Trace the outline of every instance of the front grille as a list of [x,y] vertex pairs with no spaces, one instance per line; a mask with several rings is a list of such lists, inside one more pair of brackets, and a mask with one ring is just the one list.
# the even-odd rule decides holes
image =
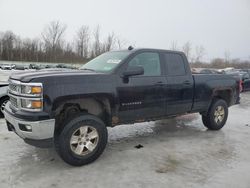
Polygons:
[[13,107],[18,108],[18,101],[15,97],[11,96],[9,96],[10,99],[9,100],[12,106],[15,106]]
[[18,85],[11,83],[9,83],[9,90],[14,92],[18,92]]

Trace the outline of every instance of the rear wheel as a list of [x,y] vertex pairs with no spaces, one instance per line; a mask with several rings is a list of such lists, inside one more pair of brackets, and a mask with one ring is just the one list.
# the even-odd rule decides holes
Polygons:
[[212,103],[209,109],[207,114],[206,115],[202,115],[202,119],[203,123],[208,129],[213,130],[218,130],[222,128],[225,124],[227,120],[228,114],[228,108],[227,104],[224,100],[220,99],[215,99]]
[[107,143],[107,129],[103,122],[98,118],[92,115],[86,114],[79,114],[68,121],[62,131],[55,136],[55,145],[58,153],[65,162],[71,165],[76,166],[81,166],[90,163],[94,161],[101,155],[104,150]]

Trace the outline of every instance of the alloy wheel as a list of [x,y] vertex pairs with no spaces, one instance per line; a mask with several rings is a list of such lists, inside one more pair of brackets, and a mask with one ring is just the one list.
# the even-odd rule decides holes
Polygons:
[[77,155],[84,156],[92,152],[97,146],[99,140],[99,136],[97,130],[93,127],[85,125],[84,125],[80,127],[72,134],[70,141],[70,145],[72,152],[76,154]]
[[218,124],[220,124],[224,119],[225,115],[225,111],[223,106],[217,106],[214,113],[214,121]]

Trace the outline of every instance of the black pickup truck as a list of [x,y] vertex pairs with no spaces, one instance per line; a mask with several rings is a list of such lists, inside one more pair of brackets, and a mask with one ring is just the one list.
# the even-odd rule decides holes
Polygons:
[[239,96],[239,83],[232,77],[225,75],[192,75],[187,59],[183,52],[151,49],[131,49],[104,53],[84,65],[78,70],[59,70],[29,71],[12,75],[9,80],[9,93],[10,100],[5,107],[4,113],[9,131],[13,131],[29,144],[41,147],[55,146],[58,153],[64,161],[72,165],[79,166],[92,162],[99,157],[104,150],[107,142],[107,126],[155,120],[187,113],[201,113],[204,125],[210,130],[220,130],[226,122],[228,114],[228,107],[237,103]]

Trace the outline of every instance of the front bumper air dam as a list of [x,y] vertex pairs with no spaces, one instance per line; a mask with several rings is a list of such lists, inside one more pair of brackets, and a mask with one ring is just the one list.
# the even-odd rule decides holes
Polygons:
[[53,141],[55,125],[55,119],[44,120],[40,121],[26,121],[15,117],[10,113],[11,109],[9,107],[9,102],[8,102],[5,107],[4,114],[6,120],[7,126],[9,131],[13,131],[27,143],[34,146],[39,147],[45,148],[54,146],[53,145]]

